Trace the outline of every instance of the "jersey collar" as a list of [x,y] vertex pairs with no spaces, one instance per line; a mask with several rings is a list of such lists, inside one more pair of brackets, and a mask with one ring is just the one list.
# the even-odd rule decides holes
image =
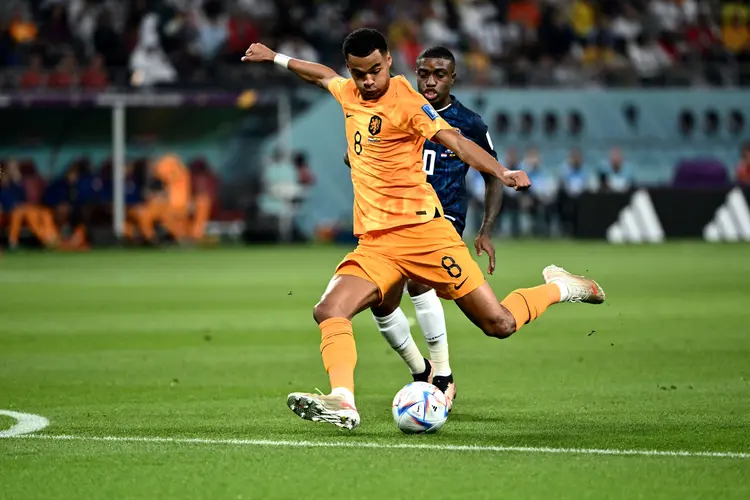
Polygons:
[[436,109],[435,111],[439,113],[446,110],[452,106],[455,100],[455,98],[452,94],[451,96],[451,100],[449,104],[440,109]]

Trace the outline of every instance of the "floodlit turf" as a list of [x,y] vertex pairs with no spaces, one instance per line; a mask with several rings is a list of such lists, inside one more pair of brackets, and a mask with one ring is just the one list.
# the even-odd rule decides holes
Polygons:
[[0,430],[7,429],[9,428],[17,422],[13,419],[4,415],[0,415]]
[[[750,453],[750,246],[687,244],[641,247],[536,242],[499,245],[498,272],[489,281],[500,296],[517,287],[539,284],[543,266],[554,263],[597,278],[608,293],[608,305],[554,305],[542,319],[503,342],[486,338],[446,302],[452,361],[460,395],[447,425],[435,436],[403,436],[389,417],[392,397],[409,379],[407,370],[378,334],[368,313],[354,320],[359,356],[356,391],[363,424],[354,434],[300,420],[284,406],[287,392],[328,388],[319,353],[319,333],[310,314],[344,248],[261,248],[197,251],[102,251],[84,255],[25,253],[0,257],[0,409],[42,415],[52,422],[40,435],[87,437],[200,438],[201,442],[135,442],[20,438],[0,439],[0,498],[430,498],[750,498],[750,457],[614,456],[597,454],[445,449],[437,445],[462,445]],[[299,447],[301,441],[348,444],[347,448]],[[428,445],[422,449],[386,448],[393,444]],[[0,431],[14,422],[0,415]],[[408,315],[414,314],[410,302],[403,301]]]

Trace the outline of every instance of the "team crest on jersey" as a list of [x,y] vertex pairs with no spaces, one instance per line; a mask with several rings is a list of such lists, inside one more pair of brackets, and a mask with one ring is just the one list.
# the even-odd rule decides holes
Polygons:
[[378,116],[372,116],[370,120],[368,129],[371,135],[374,136],[380,133],[382,125],[382,119]]

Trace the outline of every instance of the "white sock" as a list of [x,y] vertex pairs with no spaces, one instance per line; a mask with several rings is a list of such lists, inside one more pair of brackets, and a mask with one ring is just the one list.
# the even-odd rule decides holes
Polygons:
[[561,297],[560,302],[566,302],[570,298],[570,294],[569,289],[566,283],[562,280],[553,280],[549,283],[554,283],[560,289],[560,293]]
[[387,316],[381,317],[373,316],[380,332],[389,344],[401,357],[409,367],[412,373],[423,373],[426,369],[424,358],[415,343],[411,335],[410,330],[409,322],[401,308],[397,308],[394,312]]
[[444,312],[440,299],[437,296],[435,290],[431,290],[423,294],[411,298],[415,307],[418,322],[426,340],[430,354],[430,359],[433,364],[436,376],[446,376],[451,374],[451,369],[449,363],[449,356],[447,334]]
[[352,407],[356,408],[354,397],[353,393],[345,387],[337,387],[332,389],[331,395],[336,395],[343,396],[346,402],[352,406]]

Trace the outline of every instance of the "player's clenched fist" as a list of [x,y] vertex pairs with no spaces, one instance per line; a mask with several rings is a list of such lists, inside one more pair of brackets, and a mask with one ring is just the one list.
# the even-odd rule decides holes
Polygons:
[[530,180],[526,172],[518,170],[514,171],[508,171],[503,174],[500,179],[503,184],[516,190],[523,190],[528,189],[531,185]]
[[256,62],[273,61],[276,54],[275,52],[263,44],[259,43],[253,43],[246,51],[244,56],[242,57],[241,61],[246,62]]

